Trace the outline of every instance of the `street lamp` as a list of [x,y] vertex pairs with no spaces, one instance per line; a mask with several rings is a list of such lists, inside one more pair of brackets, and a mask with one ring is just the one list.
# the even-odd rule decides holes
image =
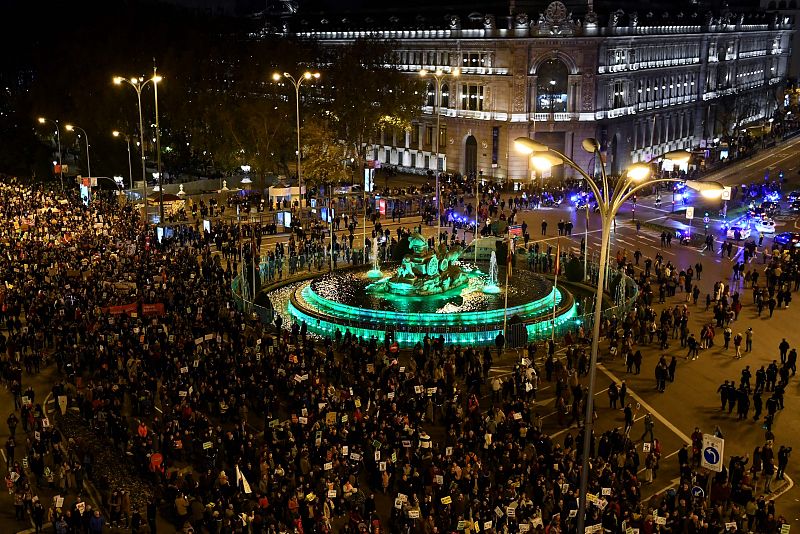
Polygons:
[[89,151],[90,147],[88,135],[84,129],[78,126],[70,124],[66,124],[64,128],[68,131],[72,131],[77,130],[81,132],[85,137],[86,148],[87,166],[87,171],[90,179],[92,175],[90,163],[90,153]]
[[436,80],[436,92],[434,96],[434,111],[436,115],[435,152],[436,178],[437,223],[437,246],[441,239],[441,205],[439,179],[439,139],[441,134],[440,130],[441,102],[442,91],[441,90],[443,80],[447,77],[456,78],[460,76],[460,69],[455,67],[450,74],[445,73],[440,69],[436,69],[433,73],[424,69],[420,70],[420,76],[425,77],[430,74]]
[[304,81],[318,80],[321,74],[318,72],[305,71],[302,76],[294,77],[290,74],[286,72],[282,74],[275,72],[272,76],[273,81],[277,82],[284,78],[290,81],[295,88],[296,106],[296,132],[297,154],[297,169],[299,196],[299,206],[301,210],[301,219],[302,217],[302,209],[303,205],[302,201],[303,195],[302,184],[301,161],[300,128],[300,88]]
[[38,117],[38,123],[43,124],[50,122],[54,124],[56,128],[56,132],[58,152],[58,162],[60,178],[62,193],[64,189],[63,176],[62,154],[60,138],[60,134],[59,121],[57,120],[48,119],[44,117]]
[[[600,267],[607,263],[611,227],[617,212],[624,202],[644,188],[654,183],[672,181],[665,179],[656,179],[645,183],[644,180],[650,176],[650,167],[642,164],[636,164],[630,167],[624,177],[617,179],[615,183],[610,183],[603,164],[599,164],[602,182],[599,184],[574,161],[562,153],[525,137],[515,139],[515,146],[518,151],[530,155],[532,162],[540,167],[549,165],[565,164],[580,174],[595,195],[601,217],[602,229],[600,248]],[[585,521],[590,448],[593,431],[593,420],[596,371],[599,345],[602,310],[603,289],[605,282],[605,269],[599,268],[593,317],[591,355],[589,370],[589,386],[586,403],[581,476],[580,483],[577,533],[583,533]],[[706,197],[719,197],[724,189],[719,183],[686,181],[687,187],[699,190]],[[589,138],[582,142],[583,149],[593,154],[598,162],[603,161],[600,157],[600,144],[594,139]],[[680,154],[672,154],[677,158]]]
[[[138,77],[131,77],[130,79],[118,76],[114,77],[113,81],[115,85],[121,85],[124,83],[130,85],[136,92],[137,96],[140,132],[140,143],[142,171],[144,210],[143,223],[146,228],[147,224],[147,189],[146,166],[146,159],[144,146],[144,137],[141,96],[142,91],[150,82],[155,87],[162,78],[156,74],[154,68],[154,75],[150,78],[146,79],[142,76]],[[160,154],[157,158],[160,172]],[[157,129],[157,140],[159,139],[158,128]],[[157,91],[156,93],[156,105],[157,103]]]
[[130,146],[130,137],[126,134],[121,133],[120,131],[114,130],[111,135],[116,138],[119,137],[123,137],[126,142],[128,158],[129,169],[129,173],[130,189],[133,190],[132,167],[131,155]]

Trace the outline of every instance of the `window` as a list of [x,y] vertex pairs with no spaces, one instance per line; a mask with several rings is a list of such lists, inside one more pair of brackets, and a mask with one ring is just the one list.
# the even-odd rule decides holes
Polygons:
[[441,127],[439,133],[438,147],[440,152],[444,152],[444,150],[440,147],[445,147],[447,143],[446,138],[447,140],[447,131],[446,127]]
[[433,134],[434,128],[431,126],[426,126],[425,129],[425,145],[428,146],[432,146],[433,140]]
[[419,125],[414,124],[416,125],[412,125],[411,132],[411,146],[416,148],[419,144]]
[[476,111],[483,111],[483,96],[484,90],[483,86],[474,84],[462,84],[461,103],[461,108],[465,110]]
[[428,83],[426,91],[426,106],[435,106],[435,87],[433,83]]
[[613,108],[619,108],[625,106],[625,95],[624,84],[622,80],[618,80],[613,83],[613,95],[612,104]]
[[441,87],[441,97],[440,106],[444,108],[449,108],[449,85],[444,83]]
[[565,64],[557,59],[552,59],[544,62],[537,69],[537,87],[536,112],[555,113],[568,112],[568,78],[569,72]]
[[466,52],[462,54],[462,67],[467,68],[481,68],[487,66],[487,56],[485,53],[473,52]]

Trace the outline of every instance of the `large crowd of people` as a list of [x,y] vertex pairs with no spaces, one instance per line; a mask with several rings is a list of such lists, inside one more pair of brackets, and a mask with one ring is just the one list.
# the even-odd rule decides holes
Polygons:
[[[87,208],[74,198],[11,181],[0,184],[0,266],[5,277],[0,317],[2,374],[15,401],[5,448],[9,468],[6,480],[19,520],[30,518],[39,528],[48,521],[56,534],[107,532],[111,526],[138,534],[158,531],[159,513],[180,532],[234,533],[331,532],[566,532],[575,531],[583,436],[581,417],[587,391],[579,379],[588,371],[584,333],[566,339],[567,357],[557,358],[552,344],[540,355],[534,345],[504,380],[491,379],[492,351],[482,348],[445,346],[442,339],[426,339],[408,354],[396,355],[386,340],[356,338],[346,331],[329,340],[309,336],[303,323],[277,329],[238,309],[229,288],[251,248],[243,244],[261,239],[220,222],[208,233],[198,223],[174,226],[174,234],[159,242],[153,230],[144,229],[132,206],[97,198]],[[767,494],[755,490],[757,473],[766,473],[771,442],[758,450],[760,466],[755,474],[740,458],[711,480],[700,469],[696,443],[679,454],[681,484],[643,500],[641,486],[657,478],[662,451],[650,425],[648,451],[630,437],[627,424],[592,438],[587,525],[594,532],[723,532],[731,521],[743,529],[772,534],[783,524]],[[683,305],[658,315],[653,308],[653,285],[692,281],[659,259],[640,279],[640,302],[631,314],[603,322],[604,349],[636,362],[637,346],[682,334],[689,311]],[[153,490],[139,495],[94,464],[90,441],[71,437],[62,413],[74,414]],[[273,251],[274,277],[294,274],[291,256],[307,258],[324,250],[323,232],[312,229]],[[556,390],[559,424],[577,426],[562,439],[551,438],[536,403],[537,390],[545,380]],[[31,378],[48,365],[58,366],[50,406],[30,386]],[[766,287],[776,287],[790,270],[778,256]],[[94,509],[83,486],[93,480],[101,496]],[[692,496],[693,486],[711,487],[709,500]],[[661,361],[664,382],[674,380],[674,366]],[[48,488],[63,500],[38,499]],[[726,287],[714,301],[731,303]],[[776,473],[786,468],[779,451]]]

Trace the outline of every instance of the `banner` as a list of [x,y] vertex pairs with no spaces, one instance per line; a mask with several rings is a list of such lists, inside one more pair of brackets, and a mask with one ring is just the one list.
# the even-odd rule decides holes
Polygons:
[[142,303],[142,315],[156,315],[163,316],[165,312],[164,305],[163,303],[154,303],[148,304]]
[[103,311],[112,315],[128,314],[137,313],[138,311],[138,303],[134,302],[129,304],[109,307],[103,309]]

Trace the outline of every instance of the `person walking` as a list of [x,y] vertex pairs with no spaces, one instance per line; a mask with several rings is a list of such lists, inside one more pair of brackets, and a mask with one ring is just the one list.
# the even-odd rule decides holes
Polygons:
[[739,331],[734,337],[735,358],[738,359],[742,358],[741,348],[743,337]]
[[790,346],[786,339],[787,338],[783,338],[779,346],[780,359],[782,364],[785,364],[787,360],[787,356]]
[[753,421],[756,422],[760,417],[762,410],[763,403],[762,399],[762,395],[761,391],[756,391],[753,395],[752,402],[754,410],[754,416]]
[[781,446],[778,452],[778,467],[776,473],[776,480],[784,480],[784,473],[789,461],[789,456],[792,450],[792,447]]
[[624,418],[625,422],[624,431],[624,435],[628,435],[633,425],[633,411],[629,402],[625,407],[624,412]]
[[650,437],[649,442],[652,442],[654,439],[654,423],[652,415],[648,412],[645,416],[644,421],[644,431],[639,441],[644,441],[645,436],[649,435]]

